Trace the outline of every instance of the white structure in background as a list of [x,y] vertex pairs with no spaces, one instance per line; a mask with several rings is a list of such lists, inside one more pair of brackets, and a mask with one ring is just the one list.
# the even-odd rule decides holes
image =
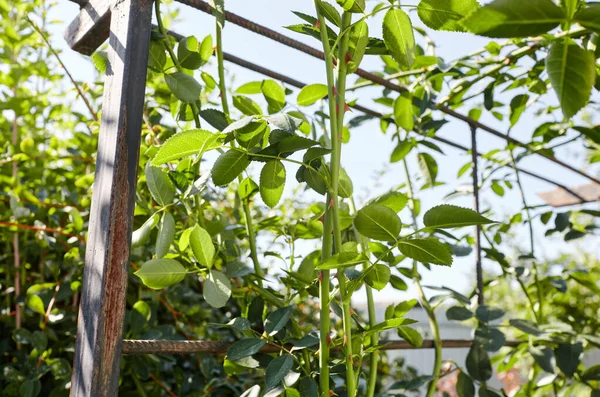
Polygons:
[[[385,352],[390,362],[401,356],[405,359],[405,365],[415,368],[420,375],[430,375],[432,370],[434,361],[434,349],[416,349],[412,350],[393,350]],[[461,339],[468,340],[472,339],[473,329],[457,321],[451,321],[447,320],[445,313],[448,307],[437,308],[436,312],[442,340],[453,339]],[[417,323],[410,325],[420,332],[424,339],[431,339],[431,333],[426,312],[418,305],[405,316],[417,321]],[[469,349],[467,348],[447,348],[442,350],[442,359],[445,361],[452,361],[457,363],[461,368],[465,369],[465,362]],[[376,314],[378,322],[385,320],[385,310],[392,302],[376,304]],[[489,385],[494,388],[499,389],[503,387],[503,383],[494,376],[490,381]],[[359,311],[366,317],[367,304],[357,304],[353,307]],[[396,333],[392,331],[383,336],[386,339],[399,339]],[[400,302],[393,302],[394,305]]]
[[[385,352],[390,362],[400,357],[405,358],[405,365],[415,368],[420,375],[430,375],[432,370],[434,361],[434,349],[415,349],[413,350],[393,350]],[[470,326],[465,326],[460,322],[447,320],[445,313],[451,305],[436,309],[437,319],[442,341],[452,339],[472,339],[474,331]],[[418,330],[425,339],[431,339],[431,333],[426,312],[418,305],[405,316],[418,322],[410,326]],[[456,362],[461,368],[465,369],[465,363],[469,348],[444,348],[442,352],[442,360]],[[500,390],[506,385],[516,385],[519,381],[518,368],[508,375],[500,374],[506,378],[501,379],[495,374],[487,384],[494,388]],[[585,368],[600,363],[600,348],[590,352],[586,353],[582,361]],[[385,320],[385,309],[391,304],[396,304],[400,302],[389,302],[385,303],[376,303],[376,312],[377,322]],[[366,318],[367,307],[365,303],[352,305],[357,310]],[[383,339],[400,339],[395,332],[390,331],[383,335]],[[493,357],[494,353],[489,356]]]

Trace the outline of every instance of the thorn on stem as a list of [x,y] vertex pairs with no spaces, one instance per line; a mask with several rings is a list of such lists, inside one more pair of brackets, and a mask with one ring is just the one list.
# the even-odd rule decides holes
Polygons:
[[345,55],[345,61],[347,65],[351,60],[352,62],[352,57],[348,51],[347,51]]

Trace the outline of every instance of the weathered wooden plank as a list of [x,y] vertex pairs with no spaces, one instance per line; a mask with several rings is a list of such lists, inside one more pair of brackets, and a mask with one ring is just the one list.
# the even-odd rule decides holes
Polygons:
[[71,391],[72,396],[84,397],[117,396],[129,260],[129,255],[139,156],[140,137],[150,37],[152,10],[152,0],[117,0],[112,11],[108,55],[108,65],[104,91],[101,123],[97,156],[97,164],[93,192],[81,303],[79,311],[77,339]]
[[120,0],[89,0],[81,9],[77,17],[71,23],[66,30],[64,36],[67,42],[72,49],[85,55],[91,55],[98,47],[104,43],[109,36],[111,15],[111,4]]
[[[550,191],[538,193],[538,196],[548,204],[554,207],[559,207],[571,205],[580,204],[581,200],[577,197],[562,188],[558,188]],[[587,202],[600,201],[600,185],[593,183],[572,187],[569,189],[578,195]]]

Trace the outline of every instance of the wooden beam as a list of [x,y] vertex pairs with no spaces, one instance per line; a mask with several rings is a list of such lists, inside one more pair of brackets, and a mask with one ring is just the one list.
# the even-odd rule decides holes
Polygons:
[[117,0],[113,8],[110,29],[107,76],[105,82],[95,178],[93,190],[82,294],[79,311],[75,357],[72,379],[71,396],[83,397],[118,396],[118,386],[121,350],[125,312],[130,246],[139,157],[140,140],[152,16],[152,0]]
[[90,55],[109,38],[112,3],[120,1],[118,0],[89,0],[81,9],[77,17],[71,23],[66,30],[64,36],[70,48],[84,55]]

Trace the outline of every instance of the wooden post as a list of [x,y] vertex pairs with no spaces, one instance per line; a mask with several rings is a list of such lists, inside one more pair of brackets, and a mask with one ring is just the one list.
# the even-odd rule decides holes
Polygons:
[[[82,294],[78,320],[77,338],[70,396],[90,397],[105,396],[117,396],[125,309],[131,235],[139,158],[139,150],[152,14],[152,0],[115,0],[111,11],[112,17],[95,19],[103,25],[110,23],[107,75],[104,90],[102,113],[86,255]],[[80,12],[85,13],[106,2],[92,0]],[[107,31],[102,26],[88,25],[76,31]],[[89,46],[84,46],[79,49],[87,53],[96,49]],[[86,34],[81,34],[82,40],[98,39]],[[77,20],[68,29],[67,36],[72,29]],[[90,21],[82,16],[79,21]]]

